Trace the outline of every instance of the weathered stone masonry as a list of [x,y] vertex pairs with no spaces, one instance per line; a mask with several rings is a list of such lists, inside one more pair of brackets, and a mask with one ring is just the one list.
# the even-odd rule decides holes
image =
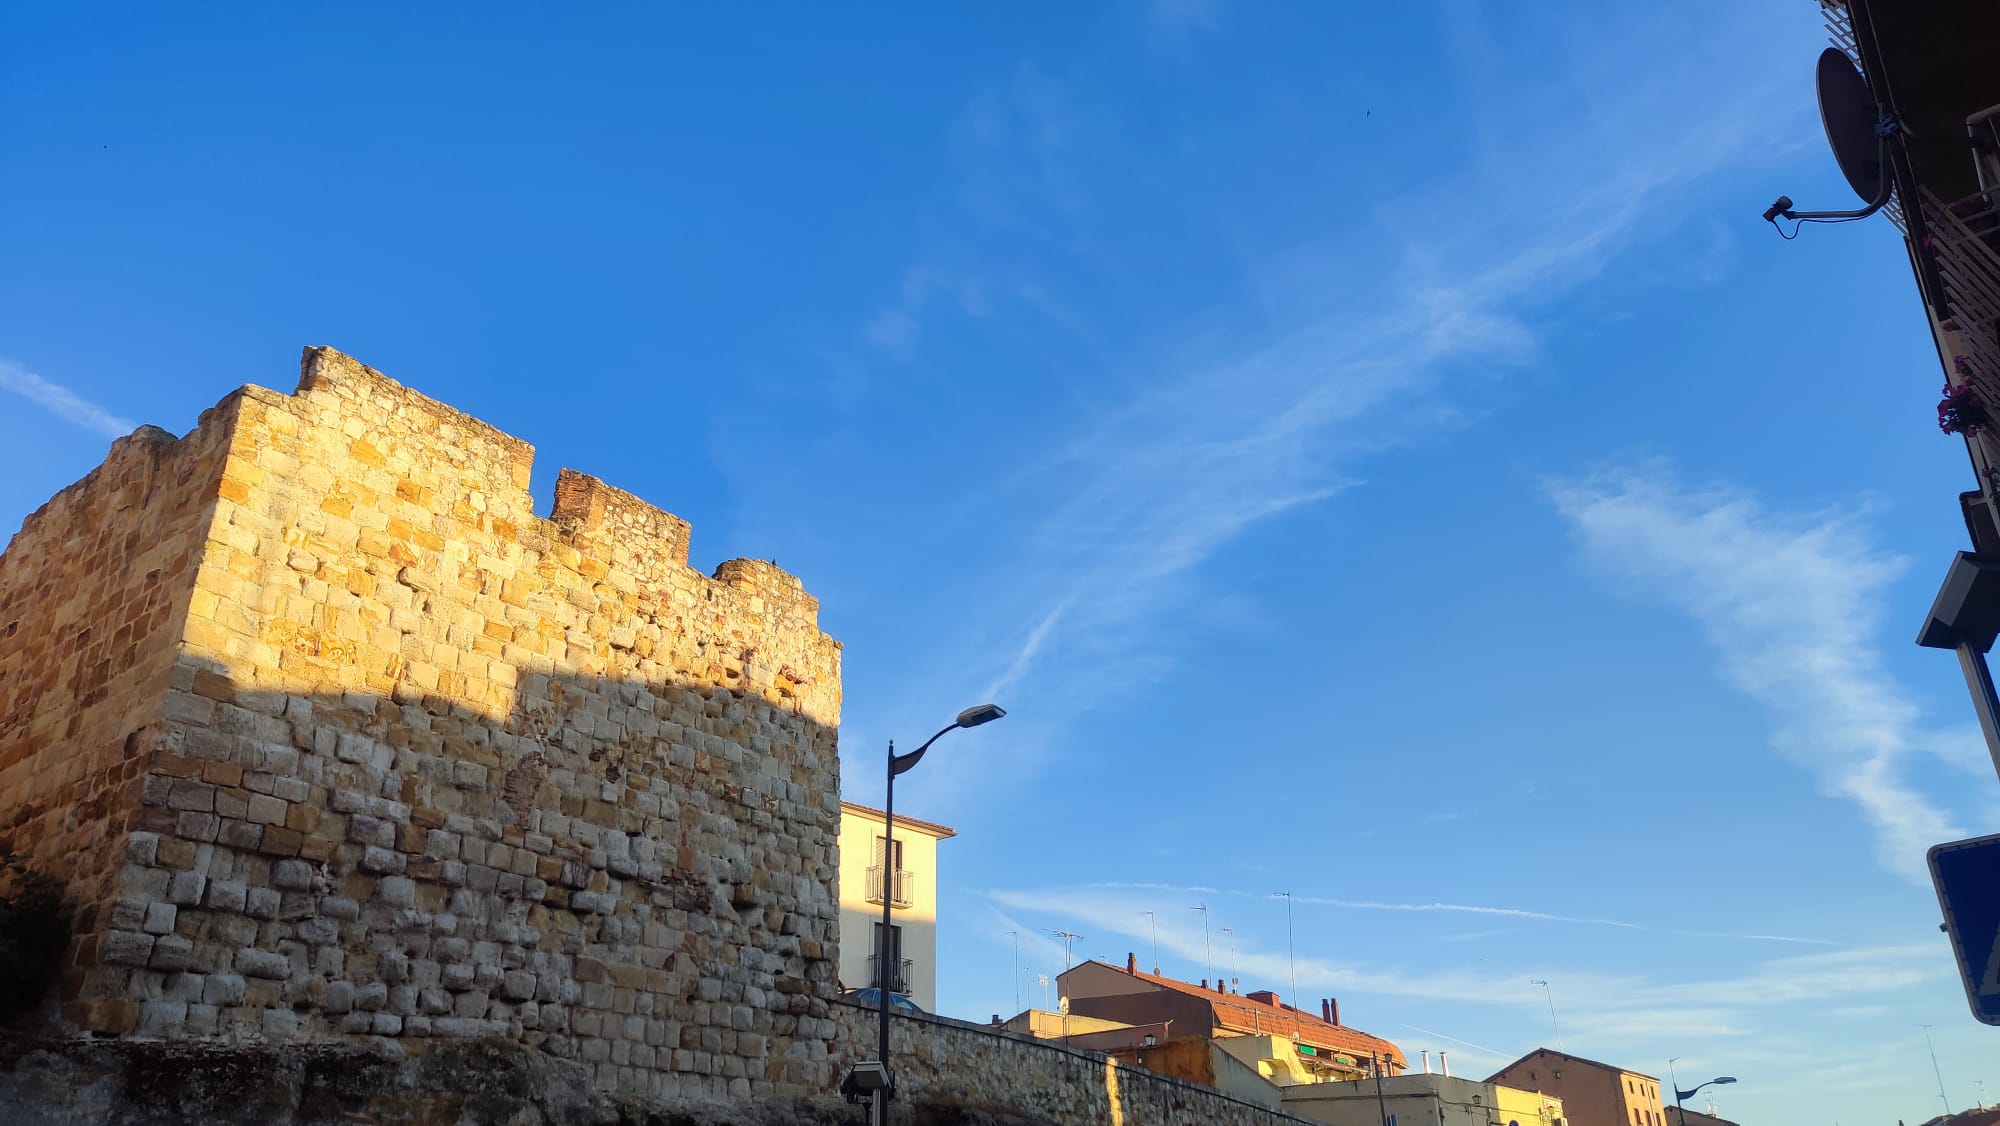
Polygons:
[[182,440],[149,428],[117,442],[104,465],[31,516],[0,559],[0,840],[70,883],[79,929],[63,979],[63,1016],[84,1029],[128,1036],[268,1041],[497,1035],[588,1064],[606,1090],[685,1096],[819,1094],[837,1080],[839,1027],[833,1016],[840,646],[817,629],[817,604],[791,576],[760,560],[731,560],[709,577],[687,567],[688,525],[592,478],[564,471],[550,520],[535,516],[527,489],[532,448],[327,349],[309,349],[293,396],[247,386],[223,400]]

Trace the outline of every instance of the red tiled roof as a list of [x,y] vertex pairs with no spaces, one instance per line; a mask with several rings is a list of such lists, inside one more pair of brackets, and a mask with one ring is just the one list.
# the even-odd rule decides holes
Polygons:
[[1400,1050],[1391,1042],[1342,1025],[1337,1025],[1287,1005],[1270,1005],[1239,995],[1222,993],[1191,983],[1094,960],[1090,962],[1165,989],[1205,1000],[1212,1005],[1219,1025],[1229,1031],[1254,1034],[1284,1034],[1294,1032],[1302,1042],[1343,1052],[1359,1060],[1375,1054],[1405,1070],[1408,1064]]
[[[947,826],[897,813],[896,818],[897,829],[910,828],[941,839],[956,837],[956,830]],[[886,820],[886,813],[882,810],[852,802],[842,800],[843,812],[855,812],[878,822]]]

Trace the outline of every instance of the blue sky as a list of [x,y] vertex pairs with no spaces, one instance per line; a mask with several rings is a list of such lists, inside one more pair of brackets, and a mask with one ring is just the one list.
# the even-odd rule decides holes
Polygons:
[[1931,1024],[1950,1101],[1970,1106],[1991,1069],[1991,1034],[1967,1016],[1920,861],[1928,844],[1997,828],[2000,798],[1950,657],[1909,643],[1962,531],[1963,451],[1932,424],[1939,372],[1896,234],[1882,219],[1779,242],[1757,215],[1780,190],[1810,206],[1846,205],[1810,101],[1816,6],[1786,3],[1305,5],[1171,2],[768,10],[756,18],[639,8],[582,19],[505,5],[470,18],[400,9],[12,11],[1,39],[0,524],[12,527],[138,421],[179,430],[240,382],[290,390],[301,345],[330,344],[538,445],[537,492],[566,464],[602,476],[693,521],[695,562],[774,556],[823,600],[823,626],[845,642],[847,796],[878,802],[882,742],[920,740],[962,706],[993,697],[1011,717],[942,744],[898,794],[904,809],[960,828],[943,850],[942,1008],[977,1020],[1015,1006],[1013,938],[1029,974],[1062,968],[1052,928],[1083,933],[1077,956],[1149,955],[1151,909],[1166,972],[1205,977],[1200,902],[1246,989],[1288,981],[1283,889],[1293,892],[1301,999],[1338,996],[1346,1021],[1480,1074],[1553,1037],[1540,978],[1550,981],[1565,1048],[1656,1074],[1741,1076],[1716,1106],[1745,1121],[1921,1120],[1940,1108],[1919,1024]]

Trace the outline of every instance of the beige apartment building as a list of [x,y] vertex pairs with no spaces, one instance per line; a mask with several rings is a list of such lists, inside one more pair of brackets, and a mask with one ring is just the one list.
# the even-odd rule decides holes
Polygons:
[[1657,1078],[1641,1073],[1543,1048],[1529,1053],[1490,1077],[1487,1082],[1558,1097],[1571,1126],[1672,1126],[1660,1096]]
[[1496,1084],[1426,1072],[1411,1072],[1375,1080],[1358,1080],[1284,1087],[1282,1108],[1286,1113],[1328,1126],[1378,1126],[1384,1120],[1414,1126],[1566,1126],[1561,1100]]
[[936,956],[938,912],[937,843],[957,834],[952,828],[897,813],[892,842],[885,839],[885,814],[880,810],[843,800],[839,838],[840,982],[847,989],[881,985],[883,978],[878,966],[884,897],[888,898],[892,915],[888,982],[893,992],[902,993],[927,1011],[935,1011]]

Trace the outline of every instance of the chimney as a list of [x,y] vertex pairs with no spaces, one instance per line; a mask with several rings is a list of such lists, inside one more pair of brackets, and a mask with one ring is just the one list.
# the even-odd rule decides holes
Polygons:
[[1321,1004],[1321,1020],[1331,1023],[1329,1002],[1328,999],[1322,999]]
[[1205,991],[1209,988],[1209,983],[1208,979],[1201,979],[1200,987]]
[[1445,1078],[1450,1076],[1446,1053],[1441,1050],[1438,1054],[1439,1064],[1441,1073]]
[[1329,1011],[1328,1022],[1335,1025],[1340,1025],[1340,1016],[1337,998],[1332,998],[1328,1000]]
[[1137,975],[1136,953],[1128,952],[1128,957],[1126,971],[1129,975]]
[[1217,979],[1215,985],[1215,989],[1218,994],[1227,995],[1228,991],[1225,982],[1221,979]]
[[1421,1050],[1423,1073],[1427,1074],[1431,1073],[1430,1059],[1429,1058],[1430,1054],[1429,1050]]
[[1258,990],[1246,995],[1249,1000],[1262,1004],[1274,1007],[1279,1007],[1279,996],[1272,990]]

